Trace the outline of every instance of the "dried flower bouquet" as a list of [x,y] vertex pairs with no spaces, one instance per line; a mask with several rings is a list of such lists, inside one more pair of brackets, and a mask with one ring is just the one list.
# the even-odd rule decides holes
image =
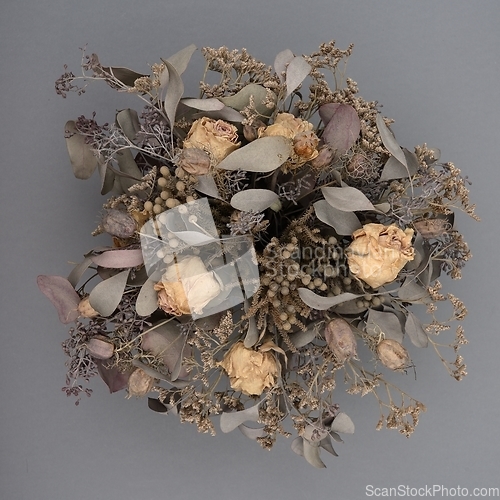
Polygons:
[[[120,93],[134,94],[145,103],[140,115],[132,108],[118,111],[113,122],[100,125],[94,116],[66,122],[65,137],[75,177],[86,180],[97,170],[101,179],[101,194],[111,193],[94,234],[108,233],[110,246],[94,248],[66,277],[39,275],[38,286],[56,307],[62,323],[74,323],[63,346],[69,360],[65,392],[78,398],[92,390],[82,384],[98,373],[113,393],[125,389],[128,396],[147,396],[151,410],[177,414],[181,421],[195,423],[200,431],[214,433],[213,415],[219,415],[222,432],[238,430],[270,449],[279,434],[293,436],[292,449],[316,467],[325,467],[319,453],[322,449],[335,455],[331,440],[341,441],[339,433],[353,433],[355,424],[336,404],[336,383],[345,383],[348,394],[374,395],[382,413],[377,427],[395,428],[408,437],[412,433],[425,406],[393,385],[386,376],[413,369],[410,350],[430,346],[457,381],[467,373],[458,349],[466,342],[461,325],[446,346],[436,336],[466,315],[465,305],[451,293],[441,294],[440,274],[458,278],[471,252],[453,223],[457,207],[476,219],[464,178],[452,163],[439,163],[439,150],[422,145],[411,151],[400,147],[376,104],[359,97],[356,82],[344,76],[344,66],[353,49],[339,50],[331,41],[309,56],[297,56],[288,50],[278,53],[272,68],[253,58],[246,50],[202,48],[206,64],[198,98],[185,97],[181,76],[196,49],[193,45],[153,65],[147,74],[101,64],[96,54],[82,56],[82,77],[66,71],[56,83],[56,92],[64,97],[71,91],[83,95],[90,80],[101,80]],[[436,305],[444,300],[452,304],[449,319],[438,318]],[[450,362],[440,352],[450,346],[455,355]],[[422,304],[422,315],[414,312]],[[420,320],[426,311],[429,321]]]

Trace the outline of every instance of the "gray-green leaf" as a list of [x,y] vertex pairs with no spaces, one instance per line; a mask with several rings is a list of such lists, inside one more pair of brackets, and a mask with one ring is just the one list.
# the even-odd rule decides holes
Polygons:
[[401,163],[406,167],[408,166],[404,153],[390,130],[385,123],[381,114],[377,112],[376,122],[382,141],[384,145],[391,154]]
[[307,288],[299,288],[298,290],[301,300],[307,305],[312,308],[316,310],[326,310],[334,306],[353,299],[354,299],[360,296],[352,293],[344,293],[336,296],[328,297],[323,297],[316,294]]
[[423,348],[428,346],[428,336],[423,327],[419,319],[409,310],[405,326],[405,330],[410,340],[415,346]]
[[184,85],[175,67],[167,60],[165,61],[166,67],[162,75],[167,71],[168,79],[166,94],[164,100],[164,109],[171,126],[174,127],[176,110],[184,92]]
[[235,429],[240,425],[247,421],[251,421],[256,422],[259,420],[259,408],[260,402],[255,405],[251,407],[241,411],[231,412],[222,412],[220,419],[220,428],[223,433],[228,433]]
[[321,200],[313,204],[315,211],[316,217],[321,221],[330,226],[333,227],[338,235],[351,235],[356,230],[361,228],[362,226],[357,216],[352,212],[348,212],[337,209],[333,207],[325,200]]
[[286,68],[286,76],[287,98],[295,90],[296,90],[308,75],[311,71],[311,67],[304,58],[300,56],[296,56],[289,62]]
[[107,317],[111,315],[117,307],[121,300],[127,281],[130,270],[130,268],[107,279],[96,285],[89,295],[89,301],[91,306],[103,316]]
[[126,137],[131,141],[135,139],[137,133],[140,129],[140,124],[137,112],[132,109],[128,108],[120,111],[116,114],[116,121],[118,125],[121,129]]
[[230,203],[232,207],[238,210],[246,212],[253,211],[261,212],[273,205],[279,198],[275,192],[265,189],[248,189],[236,193],[231,199]]
[[376,210],[374,206],[362,192],[354,187],[347,186],[345,187],[323,187],[321,190],[326,201],[334,208],[346,212]]
[[158,307],[158,297],[157,293],[154,289],[155,282],[154,280],[148,279],[142,286],[136,301],[136,311],[139,316],[148,316],[152,314]]
[[366,332],[372,336],[377,337],[382,333],[384,334],[385,338],[395,340],[401,343],[403,340],[403,334],[400,322],[397,316],[390,312],[379,311],[372,309],[369,310],[366,328]]
[[238,111],[242,110],[250,104],[250,98],[252,97],[254,102],[255,108],[260,115],[269,116],[272,112],[272,107],[271,109],[265,106],[264,102],[268,96],[268,92],[264,86],[253,83],[249,83],[233,96],[219,98],[225,105]]
[[189,63],[193,53],[196,51],[196,47],[193,43],[168,58],[167,60],[176,70],[179,76],[186,70]]
[[340,412],[335,418],[330,428],[331,431],[338,433],[353,434],[355,430],[355,426],[351,419],[347,414]]
[[84,180],[90,178],[99,163],[90,144],[86,143],[86,137],[82,135],[77,131],[75,121],[71,120],[65,124],[65,134],[66,144],[75,177]]

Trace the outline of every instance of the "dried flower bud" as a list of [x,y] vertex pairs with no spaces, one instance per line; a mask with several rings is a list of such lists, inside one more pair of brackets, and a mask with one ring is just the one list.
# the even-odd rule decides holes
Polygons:
[[435,238],[442,235],[442,234],[451,229],[451,224],[447,220],[443,219],[424,219],[414,223],[415,229],[421,234],[424,239],[428,239]]
[[406,349],[398,342],[392,339],[384,339],[376,347],[378,357],[383,365],[392,370],[402,369],[409,366],[409,355]]
[[87,350],[91,355],[92,357],[103,360],[111,358],[113,354],[114,350],[114,346],[105,336],[97,335],[89,340],[87,343]]
[[128,383],[128,393],[129,397],[135,396],[136,397],[141,397],[147,394],[152,388],[154,384],[154,378],[149,375],[143,370],[141,368],[137,368],[130,376]]
[[311,131],[305,131],[298,134],[293,138],[293,142],[294,152],[302,159],[306,161],[314,160],[318,155],[317,147],[319,143],[319,140],[315,133]]
[[350,163],[346,167],[347,174],[352,178],[357,179],[369,178],[373,173],[373,168],[371,164],[367,158],[363,154],[357,153],[352,156]]
[[208,174],[210,167],[210,157],[206,152],[198,148],[185,148],[179,156],[178,164],[184,171],[192,175],[198,176]]
[[78,312],[81,317],[89,318],[93,318],[99,316],[99,314],[90,304],[89,297],[87,296],[81,300],[77,308]]
[[109,209],[104,216],[102,220],[102,226],[105,231],[113,236],[124,239],[132,237],[137,229],[137,224],[133,217],[125,211],[116,209]]
[[256,119],[252,123],[251,125],[244,125],[243,130],[243,134],[245,138],[248,142],[251,142],[259,137],[259,130],[263,130],[266,126],[264,122],[260,120]]
[[326,167],[330,165],[333,160],[335,155],[330,146],[324,144],[318,151],[318,155],[310,163],[313,168],[317,169],[321,169]]
[[357,357],[357,346],[356,339],[348,322],[341,318],[335,318],[326,324],[324,335],[328,346],[334,354],[339,362],[343,363],[348,359]]

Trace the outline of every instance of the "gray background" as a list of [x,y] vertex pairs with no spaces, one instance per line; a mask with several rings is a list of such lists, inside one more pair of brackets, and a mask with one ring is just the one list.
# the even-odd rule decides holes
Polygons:
[[[1,225],[0,464],[0,499],[11,500],[107,499],[282,498],[365,498],[365,486],[434,485],[472,487],[500,486],[498,475],[500,411],[498,369],[498,216],[500,179],[498,156],[500,8],[499,1],[388,1],[311,0],[300,2],[253,0],[162,1],[158,0],[3,0],[0,24],[0,102],[2,173],[0,180]],[[392,379],[428,405],[415,434],[408,440],[393,431],[374,429],[378,416],[376,401],[339,392],[339,402],[356,423],[356,433],[337,446],[340,458],[325,457],[328,470],[315,470],[290,451],[290,441],[282,438],[269,453],[237,432],[213,437],[198,434],[193,426],[149,412],[143,400],[125,400],[121,392],[110,397],[101,381],[93,380],[94,395],[77,406],[59,390],[64,383],[65,359],[59,344],[67,335],[51,305],[35,286],[36,274],[67,274],[72,263],[98,243],[90,236],[103,200],[98,193],[97,178],[85,183],[72,178],[62,132],[65,121],[97,109],[100,122],[113,119],[115,109],[140,105],[139,101],[118,95],[103,84],[94,84],[82,98],[72,94],[65,100],[55,94],[52,83],[63,71],[64,62],[76,73],[84,43],[106,63],[147,71],[147,65],[188,45],[246,47],[253,55],[271,64],[276,53],[288,47],[297,54],[313,52],[321,42],[335,38],[341,48],[354,41],[355,49],[347,73],[359,83],[361,96],[382,103],[384,114],[397,119],[394,129],[400,143],[409,148],[424,142],[441,148],[443,161],[453,161],[473,181],[472,198],[478,203],[481,223],[459,216],[458,224],[475,253],[461,280],[448,283],[448,290],[463,298],[471,311],[464,324],[471,344],[463,350],[470,374],[459,384],[451,378],[431,351],[412,349],[411,354],[418,368],[416,382],[412,373]],[[190,91],[194,92],[203,64],[198,52],[188,73]]]

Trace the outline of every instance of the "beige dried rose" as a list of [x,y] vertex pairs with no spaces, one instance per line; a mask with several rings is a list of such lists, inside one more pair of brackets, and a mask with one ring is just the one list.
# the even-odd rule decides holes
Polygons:
[[276,116],[273,124],[267,127],[263,127],[259,129],[259,137],[280,136],[293,140],[295,136],[301,133],[312,131],[314,127],[312,123],[306,121],[296,117],[289,113],[281,113]]
[[270,346],[270,343],[266,343],[256,350],[245,347],[242,341],[237,341],[226,353],[220,365],[226,372],[230,379],[230,384],[232,388],[245,394],[258,396],[267,388],[271,388],[275,383],[276,378],[279,373],[279,367],[274,355],[270,351],[275,350],[274,345]]
[[194,313],[201,314],[205,306],[220,293],[220,285],[211,272],[208,272],[202,260],[196,256],[189,256],[168,267],[166,271],[162,276],[162,280],[154,285],[154,289],[158,292],[158,304],[160,308],[169,314],[177,316]]
[[190,148],[185,148],[179,156],[178,165],[180,167],[189,174],[197,176],[207,174],[210,169],[210,156],[203,149],[188,147]]
[[377,288],[396,279],[399,272],[407,262],[414,259],[414,249],[411,244],[414,231],[408,228],[404,231],[394,225],[386,226],[381,224],[369,223],[353,233],[353,241],[346,251],[350,271],[354,275],[372,287]]
[[233,151],[237,149],[241,144],[238,140],[238,135],[236,127],[222,120],[215,120],[206,117],[202,117],[193,123],[183,144],[183,149],[192,148],[196,148],[201,149],[207,152],[213,160],[214,164],[218,164]]

